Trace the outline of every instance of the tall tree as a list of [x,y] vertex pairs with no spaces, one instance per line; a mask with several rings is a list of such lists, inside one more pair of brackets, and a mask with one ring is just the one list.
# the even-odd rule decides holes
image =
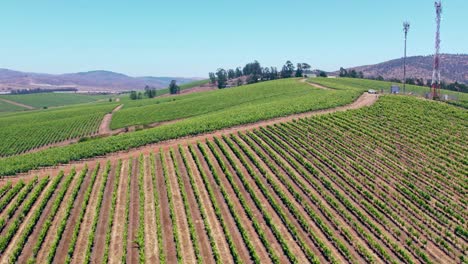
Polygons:
[[284,78],[288,78],[292,77],[295,69],[294,64],[290,61],[288,60],[283,67],[281,73],[281,77]]
[[302,63],[297,63],[297,67],[295,75],[295,77],[303,77],[303,72]]
[[348,77],[348,71],[342,67],[340,69],[339,77]]
[[307,63],[302,63],[302,68],[305,74],[310,73],[311,67],[312,66]]
[[216,73],[218,85],[218,88],[224,88],[226,87],[228,78],[227,73],[224,69],[220,68],[221,69],[218,69]]
[[234,79],[236,76],[235,71],[233,69],[229,69],[227,73],[228,73],[228,79]]
[[254,62],[246,64],[244,68],[243,69],[243,74],[246,75],[253,75],[260,76],[261,74],[262,69],[260,64],[259,62],[255,60]]
[[268,79],[273,80],[279,79],[278,78],[278,71],[276,67],[271,67],[270,70],[270,78]]
[[320,70],[319,73],[319,77],[326,77],[324,78],[328,77],[326,73],[326,72]]
[[130,94],[130,99],[133,100],[137,100],[138,98],[137,92],[135,91],[131,91]]
[[216,84],[216,77],[215,73],[211,72],[209,74],[210,83],[215,84]]
[[262,79],[263,81],[270,80],[271,75],[270,70],[268,67],[265,67],[262,71]]
[[154,98],[156,95],[156,89],[151,87],[147,85],[145,87],[145,93],[144,91],[145,96],[147,96],[149,98]]
[[180,87],[177,85],[176,80],[172,80],[169,86],[170,95],[171,94],[179,94],[180,92]]
[[243,75],[241,67],[237,67],[239,68],[236,68],[236,78],[238,78],[242,76]]

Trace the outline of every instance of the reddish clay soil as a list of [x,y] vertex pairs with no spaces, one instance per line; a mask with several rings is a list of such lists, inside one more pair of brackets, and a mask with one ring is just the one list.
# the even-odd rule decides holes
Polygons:
[[[208,166],[202,154],[198,148],[196,148],[196,152],[199,160],[208,179],[210,185],[213,190],[219,209],[220,207],[221,214],[228,228],[229,233],[234,243],[236,249],[241,259],[246,263],[250,262],[250,256],[248,250],[245,245],[234,220],[226,204],[222,195],[213,178],[211,171]],[[209,160],[214,160],[213,158]],[[200,186],[205,186],[204,184]]]
[[[91,229],[94,218],[96,214],[100,214],[96,210],[98,202],[98,196],[101,185],[105,184],[103,175],[105,170],[105,163],[101,167],[94,184],[86,210],[83,220],[81,223],[77,241],[75,246],[74,253],[72,259],[72,263],[84,263],[85,253],[89,243],[88,238],[92,230]],[[62,261],[58,263],[63,263]]]
[[[270,258],[266,249],[258,236],[252,223],[245,212],[242,205],[238,199],[236,194],[227,180],[226,176],[220,167],[219,164],[209,148],[206,146],[207,151],[209,152],[208,156],[214,165],[217,175],[218,174],[223,186],[234,205],[237,215],[241,220],[244,229],[248,234],[249,239],[250,237],[250,242],[254,247],[256,252],[261,260],[266,263],[271,263]],[[216,150],[217,153],[220,154],[220,150]]]
[[151,161],[149,156],[145,156],[145,164],[144,175],[145,209],[145,219],[144,217],[145,225],[145,256],[146,260],[150,263],[157,263],[159,259],[159,255],[157,235],[157,228],[155,216],[154,192],[153,188],[151,170],[150,165]]
[[[280,263],[284,263],[288,262],[288,258],[284,255],[281,247],[274,236],[264,219],[262,213],[258,209],[249,194],[244,188],[243,186],[236,183],[235,175],[237,175],[237,173],[231,165],[224,154],[221,155],[222,159],[232,176],[233,174],[234,181],[234,185],[238,187],[242,195],[246,201],[253,214],[255,219],[260,223],[261,229],[264,233],[270,245],[274,250],[275,253],[279,258]],[[227,179],[223,177],[222,180],[224,181],[223,185],[232,188],[231,184]],[[218,153],[222,153],[220,149],[216,146]]]
[[[42,228],[44,223],[49,217],[51,210],[53,204],[58,194],[58,190],[60,190],[66,179],[66,174],[62,179],[54,193],[47,204],[36,225],[33,231],[27,241],[23,249],[22,253],[18,259],[18,263],[26,263],[29,258],[32,254],[33,247],[38,239],[39,233]],[[67,191],[73,188],[73,181],[69,186]],[[61,205],[65,203],[63,199]],[[54,218],[55,219],[56,215]]]
[[172,202],[176,213],[175,217],[181,246],[182,258],[184,263],[196,263],[192,242],[190,238],[190,235],[184,206],[180,192],[175,171],[170,153],[166,153],[166,157],[168,172],[168,182],[170,186],[172,193]]
[[127,263],[138,263],[139,257],[139,249],[137,244],[135,243],[137,236],[139,224],[139,188],[138,183],[139,163],[137,158],[133,159],[131,182],[131,190],[130,207],[129,218],[127,248]]
[[189,204],[190,209],[190,213],[195,227],[196,232],[196,236],[200,249],[200,253],[202,257],[202,263],[214,263],[214,259],[211,254],[213,254],[211,249],[209,240],[205,230],[205,226],[196,202],[193,190],[188,177],[187,172],[179,152],[176,150],[176,158],[187,195],[187,199]]
[[[270,216],[275,227],[283,234],[283,238],[288,244],[289,249],[294,255],[297,259],[299,263],[308,263],[308,261],[300,246],[297,242],[291,235],[287,228],[284,224],[279,216],[262,193],[262,192],[251,177],[250,174],[240,161],[232,151],[227,144],[223,143],[228,152],[237,165],[240,170],[246,179],[246,180],[260,201],[266,211],[269,212]],[[238,176],[234,176],[235,180],[237,184],[241,189],[245,196],[250,196],[242,182]],[[263,215],[259,210],[258,219],[263,218]],[[283,252],[282,248],[278,248],[278,252],[279,251]],[[254,203],[252,200],[252,205]],[[275,237],[275,241],[277,241]],[[246,157],[243,158],[247,159]]]
[[[65,259],[68,248],[68,243],[65,245],[62,244],[71,240],[71,230],[73,230],[76,219],[78,216],[78,211],[81,207],[81,203],[83,199],[84,195],[84,191],[81,191],[88,186],[90,182],[90,176],[92,172],[92,168],[90,168],[83,182],[78,195],[74,202],[74,205],[69,218],[68,219],[66,228],[64,233],[58,246],[56,253],[56,257],[60,256]],[[53,241],[57,234],[58,227],[64,216],[66,206],[61,206],[58,211],[49,229],[49,231],[45,239],[41,248],[38,253],[37,259],[37,263],[45,263],[47,258],[48,251],[49,251]],[[76,185],[77,177],[73,181],[65,196],[63,200],[68,204],[72,191]],[[73,227],[70,227],[70,222],[74,220]]]
[[191,154],[189,150],[184,146],[184,151],[186,154],[187,160],[189,165],[192,169],[194,180],[200,194],[200,198],[204,207],[205,211],[207,215],[207,220],[212,231],[216,246],[219,252],[220,257],[224,263],[233,263],[233,259],[230,253],[228,245],[222,228],[215,214],[208,194],[205,188],[203,188],[204,184],[201,178],[200,172],[199,172]]
[[155,156],[156,162],[156,182],[160,200],[159,202],[160,208],[160,219],[162,227],[162,235],[164,247],[164,251],[166,255],[166,259],[168,263],[176,263],[177,261],[175,244],[172,229],[172,223],[170,218],[168,198],[164,178],[161,161],[159,153]]
[[113,225],[111,238],[109,250],[109,263],[115,264],[121,262],[123,251],[123,237],[125,221],[124,220],[126,217],[125,213],[126,205],[126,201],[128,185],[128,170],[130,161],[127,160],[122,162],[122,166],[119,186],[114,219],[114,225]]
[[120,105],[113,109],[111,113],[106,114],[101,122],[101,124],[99,128],[99,135],[108,135],[112,134],[112,131],[110,127],[112,119],[113,114],[118,111],[124,106],[122,105]]
[[[12,239],[9,243],[8,246],[2,254],[1,257],[1,263],[8,263],[9,257],[11,256],[12,252],[17,244],[19,239],[20,239],[23,232],[27,223],[29,222],[31,217],[32,217],[33,213],[37,208],[40,203],[40,201],[44,199],[44,197],[46,189],[50,188],[52,181],[49,181],[49,182],[46,187],[42,192],[35,203],[21,223],[19,228],[16,232]],[[8,228],[7,226],[5,229]]]
[[110,174],[109,174],[105,189],[100,213],[98,223],[96,228],[96,232],[93,246],[91,259],[93,263],[101,263],[104,256],[104,250],[106,243],[105,243],[108,224],[111,206],[113,189],[114,189],[114,185],[116,169],[119,169],[117,163],[113,163],[111,169]]

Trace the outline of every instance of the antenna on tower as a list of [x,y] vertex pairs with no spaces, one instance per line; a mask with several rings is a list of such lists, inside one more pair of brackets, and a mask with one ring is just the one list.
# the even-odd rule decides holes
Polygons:
[[405,35],[404,54],[404,70],[403,87],[403,94],[407,93],[406,92],[406,66],[407,48],[407,35],[410,28],[410,23],[408,22],[404,22],[403,25],[403,30]]
[[432,98],[435,99],[439,99],[440,95],[440,86],[441,82],[440,69],[440,41],[441,43],[440,36],[440,28],[442,9],[442,4],[441,0],[437,0],[435,3],[436,15],[436,29],[435,46],[434,63],[432,79]]

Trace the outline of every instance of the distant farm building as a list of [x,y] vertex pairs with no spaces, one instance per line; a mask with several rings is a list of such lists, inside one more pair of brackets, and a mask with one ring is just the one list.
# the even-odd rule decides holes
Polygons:
[[397,85],[392,85],[391,88],[391,94],[399,94],[400,92],[400,87]]

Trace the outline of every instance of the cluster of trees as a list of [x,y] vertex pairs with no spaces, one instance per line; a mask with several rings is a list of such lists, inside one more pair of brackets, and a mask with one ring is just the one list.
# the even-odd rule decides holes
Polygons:
[[42,93],[61,92],[76,92],[79,90],[76,88],[55,88],[49,89],[37,88],[33,88],[31,89],[19,89],[11,90],[10,94],[29,94]]
[[364,78],[364,75],[362,71],[357,72],[357,71],[353,69],[349,71],[341,67],[340,70],[339,77],[356,78]]
[[172,80],[169,86],[169,90],[170,94],[179,94],[180,92],[180,87],[177,85],[176,80]]
[[143,95],[142,92],[131,91],[130,94],[130,99],[132,100],[136,100],[143,99]]
[[155,88],[151,87],[150,88],[147,84],[145,87],[145,90],[144,95],[145,95],[149,98],[153,98],[157,96],[157,90]]
[[[220,68],[215,72],[210,72],[209,76],[211,84],[217,84],[218,88],[225,88],[229,86],[229,81],[237,78],[236,86],[243,85],[245,81],[248,84],[264,81],[273,80],[282,78],[301,77],[308,73],[311,73],[311,66],[306,63],[297,63],[296,66],[289,60],[282,66],[281,72],[275,67],[262,67],[260,63],[256,61],[246,64],[243,68],[239,67],[235,69],[229,69],[227,70]],[[320,72],[322,73],[326,76],[325,72]]]
[[[131,91],[130,94],[130,99],[133,100],[137,100],[145,98],[143,97],[149,98],[153,98],[157,96],[157,89],[153,87],[146,85],[144,89],[144,92]],[[177,85],[176,80],[172,80],[170,84],[168,89],[170,94],[179,94],[180,92],[180,87]]]
[[468,93],[468,85],[459,83],[457,82],[446,85],[444,82],[441,84],[441,88],[444,89],[461,92]]

